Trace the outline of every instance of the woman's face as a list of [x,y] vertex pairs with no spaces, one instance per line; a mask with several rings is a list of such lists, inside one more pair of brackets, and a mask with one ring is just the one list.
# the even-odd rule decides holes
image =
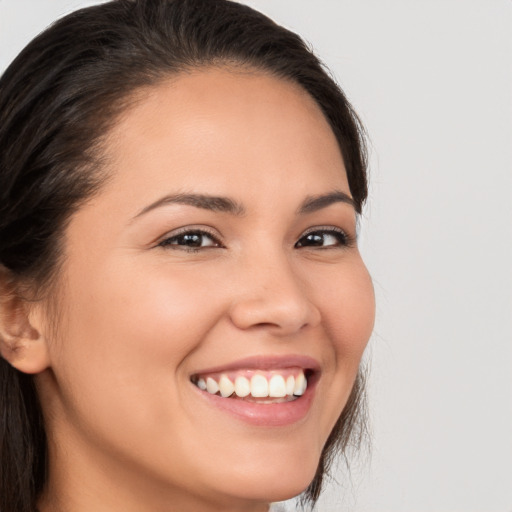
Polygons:
[[[262,74],[213,69],[188,73],[153,88],[123,116],[111,133],[105,152],[112,177],[98,194],[72,217],[65,236],[65,255],[58,293],[61,309],[57,323],[57,339],[49,339],[51,368],[37,378],[52,443],[50,481],[68,489],[67,495],[101,499],[99,507],[130,511],[142,500],[150,510],[163,510],[171,498],[176,510],[202,510],[215,503],[224,510],[262,507],[268,501],[287,498],[302,491],[314,477],[322,448],[349,395],[374,322],[374,300],[372,284],[355,243],[356,217],[340,151],[331,129],[314,101],[296,85]],[[246,399],[213,395],[217,383],[226,395],[232,392],[231,382]],[[303,393],[302,373],[308,378],[308,389]],[[265,397],[267,385],[276,397]]]

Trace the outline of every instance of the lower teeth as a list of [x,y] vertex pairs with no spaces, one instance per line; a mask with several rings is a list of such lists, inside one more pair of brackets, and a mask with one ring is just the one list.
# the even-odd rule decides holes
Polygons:
[[230,398],[247,401],[252,403],[269,404],[281,403],[290,402],[295,400],[299,398],[299,396],[292,395],[290,396],[275,398],[268,397],[264,398],[258,398],[250,396],[250,395],[246,397],[242,398],[239,397],[235,394],[234,394],[227,398]]

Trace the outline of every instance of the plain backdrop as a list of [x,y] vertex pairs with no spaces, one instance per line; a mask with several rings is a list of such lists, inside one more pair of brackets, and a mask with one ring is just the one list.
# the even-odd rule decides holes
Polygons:
[[[512,0],[250,0],[246,2],[301,34],[329,66],[366,125],[371,138],[371,196],[361,223],[361,249],[374,279],[378,304],[376,328],[366,356],[372,367],[369,386],[373,444],[372,455],[356,464],[350,476],[340,471],[317,508],[322,512],[512,512],[512,53]],[[78,7],[96,3],[76,0],[0,0],[0,67],[1,71],[29,40],[54,19]]]

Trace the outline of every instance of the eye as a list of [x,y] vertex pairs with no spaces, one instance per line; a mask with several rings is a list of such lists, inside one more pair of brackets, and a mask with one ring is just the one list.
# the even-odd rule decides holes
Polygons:
[[160,247],[186,250],[192,252],[197,252],[198,250],[215,247],[222,247],[222,245],[218,239],[212,234],[206,231],[197,229],[188,229],[190,230],[185,230],[164,239],[157,245]]
[[299,239],[295,245],[296,248],[309,247],[329,248],[330,247],[342,247],[350,245],[350,238],[343,230],[331,227],[327,229],[317,228],[306,233]]

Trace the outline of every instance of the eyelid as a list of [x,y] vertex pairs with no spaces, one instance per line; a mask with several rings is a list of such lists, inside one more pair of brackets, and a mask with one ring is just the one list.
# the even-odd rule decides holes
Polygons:
[[305,230],[300,236],[302,237],[312,233],[319,232],[319,231],[326,232],[335,232],[343,234],[347,236],[349,236],[347,232],[343,229],[339,227],[331,225],[320,225],[318,226],[313,226]]
[[[170,246],[173,244],[165,244],[163,243],[169,240],[189,233],[196,233],[205,235],[209,237],[220,247],[225,247],[222,240],[222,236],[218,232],[212,228],[208,226],[200,225],[192,225],[188,226],[184,226],[171,231],[167,233],[161,237],[155,242],[155,246],[160,247]],[[206,249],[209,247],[205,247],[202,249]]]
[[[330,225],[322,225],[318,226],[314,226],[307,229],[301,234],[296,243],[297,243],[303,238],[309,235],[309,234],[321,232],[324,233],[334,233],[339,234],[343,236],[345,240],[345,244],[343,244],[343,247],[354,247],[357,243],[357,235],[355,236],[351,234],[346,230],[336,226]],[[333,246],[328,246],[328,248]],[[322,249],[321,247],[318,248]]]

